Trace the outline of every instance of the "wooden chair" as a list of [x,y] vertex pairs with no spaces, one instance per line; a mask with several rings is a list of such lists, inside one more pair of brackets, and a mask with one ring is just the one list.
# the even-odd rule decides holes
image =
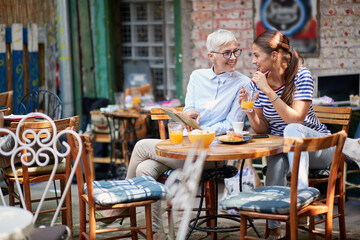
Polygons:
[[[61,196],[49,197],[45,198],[45,201],[58,200],[65,194],[65,185],[69,178],[72,167],[71,166],[71,161],[60,160],[53,178],[51,175],[55,166],[54,164],[47,164],[43,166],[37,162],[37,166],[32,166],[34,163],[32,158],[28,158],[27,152],[32,152],[27,149],[21,149],[21,153],[26,162],[31,162],[30,165],[21,164],[21,166],[16,166],[17,177],[20,183],[23,187],[26,209],[32,212],[32,203],[41,201],[38,199],[32,199],[30,185],[33,183],[46,182],[52,180],[60,180]],[[37,141],[47,142],[46,139],[53,136],[60,131],[70,127],[77,131],[79,123],[79,116],[72,117],[64,119],[52,121],[48,121],[48,116],[40,113],[32,113],[27,115],[28,117],[39,116],[47,121],[36,121],[30,122],[24,121],[26,118],[18,122],[12,122],[10,128],[11,131],[17,134],[17,136],[24,144],[29,141],[35,141],[38,137]],[[13,206],[22,204],[19,194],[15,192],[14,185],[16,181],[16,178],[13,173],[13,169],[11,167],[3,169],[4,179],[8,182],[9,192],[9,205]],[[63,224],[68,226],[72,230],[72,218],[71,195],[71,189],[66,195],[66,200],[65,205],[61,207]],[[56,208],[39,211],[39,213],[44,213],[56,211]],[[36,147],[34,142],[31,146],[35,151],[41,146],[38,142]],[[49,131],[50,136],[48,136],[42,132]],[[40,159],[44,162],[44,157]],[[53,123],[56,128],[55,130],[53,127]],[[53,155],[49,155],[51,159]]]
[[[166,197],[167,192],[166,188],[163,184],[156,182],[152,177],[139,177],[127,180],[103,181],[92,181],[90,166],[91,160],[93,156],[93,148],[89,136],[85,135],[81,135],[83,147],[81,157],[82,168],[80,163],[76,170],[77,181],[79,197],[79,212],[80,224],[79,239],[97,239],[96,236],[101,233],[111,233],[119,231],[131,231],[130,233],[119,235],[112,234],[110,239],[127,238],[137,239],[137,233],[149,240],[152,239],[151,204],[158,200]],[[96,227],[96,222],[101,221],[120,218],[130,217],[130,227],[98,229]],[[129,209],[129,213],[124,213],[119,216],[115,216],[104,218],[96,218],[96,211],[110,210],[108,209]],[[143,226],[137,226],[136,219],[136,207],[145,207],[145,220],[146,224]],[[69,139],[69,144],[75,148],[79,147],[76,142]],[[140,230],[146,229],[146,235]],[[157,194],[151,191],[156,189]],[[88,214],[86,210],[88,207]],[[87,223],[89,224],[87,229]]]
[[9,109],[11,110],[5,112],[5,115],[9,115],[12,111],[13,99],[13,90],[11,90],[6,92],[0,93],[0,106],[3,106]]
[[136,92],[140,93],[141,95],[142,96],[143,96],[148,93],[151,93],[151,85],[149,84],[147,84],[143,86],[129,88],[125,89],[125,96],[131,95],[132,94]]
[[[247,217],[260,218],[269,220],[286,221],[286,238],[294,240],[298,239],[298,219],[309,216],[310,222],[314,222],[314,216],[322,214],[326,214],[325,223],[325,234],[321,234],[313,229],[313,227],[310,223],[310,228],[306,228],[302,227],[302,229],[309,231],[311,235],[314,234],[323,236],[326,239],[331,239],[332,233],[332,228],[333,208],[336,184],[338,176],[338,171],[341,164],[341,156],[344,143],[347,136],[346,132],[343,130],[339,132],[328,136],[315,138],[285,138],[283,152],[294,151],[294,159],[292,171],[291,183],[290,187],[276,186],[270,186],[262,187],[246,192],[242,192],[235,196],[221,201],[220,206],[225,209],[237,209],[241,215],[240,230],[240,239],[251,239],[246,236],[247,230]],[[334,155],[328,180],[327,193],[325,202],[316,200],[320,193],[316,188],[310,187],[298,190],[298,175],[300,155],[304,151],[311,152],[329,148],[336,146],[335,154]]]
[[[74,168],[72,171],[70,153],[74,158],[74,167],[76,167],[80,159],[80,152],[74,152],[78,149],[70,149],[68,144],[64,140],[62,143],[66,151],[59,150],[57,143],[61,137],[66,135],[74,137],[77,141],[81,141],[77,133],[74,130],[64,129],[70,126],[74,127],[78,118],[74,117],[64,120],[59,120],[55,123],[47,115],[39,113],[30,113],[16,125],[16,130],[0,129],[1,132],[9,133],[15,141],[14,146],[10,151],[1,152],[1,154],[11,157],[11,173],[5,170],[5,177],[9,183],[9,205],[21,204],[24,209],[33,212],[31,203],[36,202],[37,206],[34,215],[33,221],[35,225],[49,226],[45,228],[36,228],[31,234],[31,239],[63,239],[64,234],[68,235],[66,239],[72,238],[72,219],[71,196],[71,186],[72,178],[76,172]],[[55,200],[47,198],[50,188],[51,182],[56,179],[60,179],[62,195],[58,198],[59,202],[57,209],[46,209],[42,206],[46,200]],[[36,182],[46,182],[46,186],[41,194],[41,198],[35,200],[30,198],[30,184]],[[38,116],[47,121],[37,122],[25,122],[27,117]],[[44,173],[37,175],[30,174],[32,166],[35,162],[38,165],[37,170]],[[61,163],[60,160],[67,156],[66,166],[66,170],[59,173]],[[47,218],[52,211],[54,215],[49,219],[37,219],[40,213],[48,213]],[[15,158],[20,154],[22,169],[15,165]],[[63,225],[59,225],[56,222],[60,210],[62,213],[62,221]],[[14,202],[14,196],[20,200],[19,204]],[[14,184],[16,185],[17,193],[15,194]],[[36,142],[39,147],[33,147]],[[45,171],[44,168],[50,169]],[[53,164],[51,161],[53,157]]]
[[[313,106],[316,115],[321,123],[329,125],[336,126],[348,134],[350,121],[351,117],[352,109],[351,107],[335,107],[317,106]],[[339,218],[339,226],[341,239],[346,239],[345,215],[344,211],[345,199],[345,192],[344,179],[346,179],[347,172],[345,170],[346,166],[344,154],[341,154],[340,159],[339,171],[338,176],[338,180],[336,186],[337,193],[336,193],[335,197],[338,201],[337,200],[338,209],[338,213],[334,214],[334,218]],[[310,171],[309,178],[309,186],[314,186],[320,183],[328,182],[329,177],[328,176],[330,171],[321,171]],[[320,220],[316,221],[314,225],[321,223],[325,221],[325,219]]]
[[23,97],[18,106],[17,112],[20,114],[26,114],[32,112],[42,112],[49,116],[53,119],[61,119],[62,113],[62,103],[59,97],[54,93],[50,91],[46,90],[35,90],[28,93]]

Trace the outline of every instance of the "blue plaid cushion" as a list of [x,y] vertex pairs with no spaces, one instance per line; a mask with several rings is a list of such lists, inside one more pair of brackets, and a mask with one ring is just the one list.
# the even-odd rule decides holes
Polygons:
[[[222,209],[226,210],[233,209],[249,211],[265,213],[274,213],[285,214],[289,213],[290,207],[290,188],[281,186],[267,186],[254,189],[250,191],[242,192],[234,196],[229,197],[223,200],[221,200],[219,204]],[[310,187],[306,188],[298,191],[298,202],[297,206],[300,208],[307,205],[316,200],[320,193],[318,189]]]
[[[166,186],[158,182],[149,176],[141,176],[130,179],[125,180],[103,181],[93,181],[94,192],[94,196],[96,204],[103,205],[113,205],[113,204],[147,200],[154,200],[165,199],[168,190]],[[87,194],[86,185],[84,189]]]

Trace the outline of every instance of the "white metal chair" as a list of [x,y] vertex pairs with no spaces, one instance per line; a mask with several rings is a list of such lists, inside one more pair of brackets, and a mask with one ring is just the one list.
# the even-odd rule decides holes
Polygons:
[[[166,181],[165,185],[167,186],[169,191],[168,198],[172,205],[174,211],[179,210],[183,210],[182,219],[178,231],[176,239],[181,240],[185,239],[188,229],[188,227],[192,210],[192,204],[188,204],[195,201],[196,196],[203,169],[204,161],[206,156],[206,152],[201,149],[198,150],[199,153],[196,160],[194,161],[198,147],[194,145],[194,150],[188,155],[183,167],[183,169],[177,169],[172,172]],[[171,220],[170,232],[170,236],[174,236],[173,220]],[[173,216],[173,212],[171,214],[171,219]]]
[[[46,222],[45,227],[35,228],[31,234],[30,239],[63,239],[63,237],[66,233],[66,238],[71,238],[72,234],[69,226],[63,225],[55,225],[58,216],[63,207],[66,197],[68,191],[71,186],[72,179],[75,173],[76,167],[79,162],[82,150],[81,138],[75,131],[67,129],[58,132],[54,121],[47,115],[40,113],[29,113],[20,121],[15,133],[8,129],[2,128],[0,130],[1,133],[5,133],[11,135],[15,141],[14,147],[8,152],[3,151],[0,145],[0,154],[11,157],[11,167],[14,175],[16,187],[20,198],[21,204],[23,208],[29,210],[25,202],[24,192],[21,186],[15,165],[15,157],[20,154],[21,164],[28,166],[35,164],[41,167],[44,167],[51,164],[50,161],[50,155],[52,155],[54,160],[54,166],[36,209],[33,220],[34,224],[44,224],[44,222],[37,222],[40,210],[42,210],[46,195],[49,192],[51,183],[54,178],[59,163],[59,159],[66,157],[70,162],[72,156],[76,155],[73,166],[74,166],[69,175],[66,182],[64,191],[60,199],[58,206],[54,212],[50,223]],[[35,116],[40,117],[45,120],[50,122],[52,127],[51,132],[47,129],[36,132],[32,130],[26,130],[21,137],[20,134],[20,129],[23,123],[28,119]],[[79,144],[79,149],[72,149],[68,143],[65,141],[61,142],[65,149],[64,153],[58,151],[56,144],[60,137],[66,134],[68,136],[74,135],[73,136]],[[6,204],[4,197],[1,191],[0,192],[1,198],[5,206]],[[36,144],[40,147],[36,150],[32,147]],[[32,135],[31,140],[26,136]],[[25,138],[25,142],[21,140]]]

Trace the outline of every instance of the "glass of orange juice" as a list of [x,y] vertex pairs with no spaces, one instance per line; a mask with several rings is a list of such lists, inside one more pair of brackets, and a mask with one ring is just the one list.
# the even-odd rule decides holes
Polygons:
[[169,124],[168,122],[168,127],[170,142],[173,145],[181,145],[183,140],[183,125],[180,123],[174,122],[170,122]]
[[257,89],[252,89],[248,88],[244,90],[246,90],[246,94],[241,103],[241,110],[251,112],[253,111],[253,107],[256,99],[257,99],[259,92]]
[[131,93],[131,94],[133,102],[133,106],[135,107],[141,104],[141,93],[139,91],[135,90]]

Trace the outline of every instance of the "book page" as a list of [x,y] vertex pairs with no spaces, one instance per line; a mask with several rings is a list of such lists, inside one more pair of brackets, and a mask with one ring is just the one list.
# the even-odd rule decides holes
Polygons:
[[188,115],[181,112],[178,112],[178,117],[187,125],[193,128],[194,129],[199,129],[201,130],[200,126],[189,116]]
[[194,129],[201,129],[197,123],[191,118],[188,115],[181,112],[179,112],[172,108],[166,107],[162,107],[161,109],[169,116],[175,121],[178,122],[182,123],[187,126],[189,126]]

